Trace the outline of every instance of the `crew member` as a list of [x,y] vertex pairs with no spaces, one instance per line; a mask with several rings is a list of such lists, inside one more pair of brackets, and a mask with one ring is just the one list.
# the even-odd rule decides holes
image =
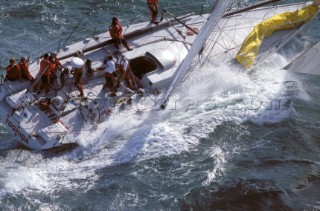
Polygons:
[[122,33],[123,33],[123,30],[118,18],[117,17],[113,17],[112,19],[112,23],[109,27],[109,31],[110,35],[112,38],[114,42],[114,45],[118,50],[119,48],[120,43],[122,43],[125,48],[129,51],[133,50],[130,48]]
[[147,4],[150,11],[150,15],[151,19],[150,22],[156,24],[160,23],[157,21],[158,9],[158,0],[147,0]]
[[51,54],[50,53],[49,60],[50,64],[51,62],[50,80],[50,84],[53,85],[56,78],[57,65],[55,57]]
[[116,73],[116,66],[112,56],[108,56],[107,58],[108,60],[106,66],[104,67],[97,68],[97,70],[103,70],[104,68],[106,82],[103,87],[103,89],[105,88],[109,88],[111,93],[112,98],[113,97],[117,94],[115,94],[115,76],[114,76]]
[[14,81],[18,79],[21,80],[21,70],[19,66],[15,63],[15,59],[14,58],[10,58],[9,63],[9,64],[6,68],[6,79],[12,81]]
[[40,93],[43,89],[45,90],[45,94],[48,94],[49,90],[50,77],[51,69],[52,68],[51,64],[49,60],[49,54],[46,53],[40,63],[40,72],[41,80],[40,91],[37,93]]
[[57,83],[58,85],[63,87],[64,86],[65,74],[65,69],[62,65],[58,57],[57,57],[56,53],[51,53],[52,59],[52,63],[54,64],[53,67],[55,70],[55,76],[53,76],[57,81]]
[[89,58],[88,58],[85,63],[86,75],[86,77],[93,77],[94,75],[94,69],[92,67],[92,60]]
[[60,61],[57,57],[56,53],[52,53],[50,54],[52,57],[52,61],[53,59],[54,64],[56,64],[56,68],[58,68],[60,70],[64,69],[63,68],[63,67]]
[[125,80],[126,86],[130,89],[131,89],[134,87],[132,86],[133,82],[133,77],[132,79],[130,70],[131,71],[128,60],[126,58],[124,55],[121,55],[119,61],[119,66],[118,75],[117,86],[118,88],[120,84],[123,79]]
[[21,70],[21,77],[28,80],[32,83],[34,82],[34,77],[30,74],[28,65],[28,61],[25,57],[21,57],[20,61],[19,66]]
[[72,70],[74,79],[74,83],[80,93],[79,96],[80,97],[84,96],[83,90],[83,86],[81,78],[82,78],[83,72],[83,66],[81,67],[77,67]]

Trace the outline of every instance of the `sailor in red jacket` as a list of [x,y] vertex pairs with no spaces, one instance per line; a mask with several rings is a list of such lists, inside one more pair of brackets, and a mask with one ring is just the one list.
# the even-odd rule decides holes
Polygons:
[[21,70],[21,74],[22,78],[26,79],[30,81],[32,84],[34,81],[34,79],[32,75],[30,74],[28,65],[28,61],[25,57],[21,57],[19,65]]
[[[56,74],[52,75],[52,74],[50,75],[54,77],[49,78],[55,80],[56,80],[57,85],[62,87],[64,86],[65,76],[64,68],[61,63],[59,58],[58,58],[56,53],[53,52],[49,54],[52,56],[52,63],[54,64],[53,67],[55,68],[54,73]],[[51,84],[51,81],[50,82]]]
[[14,81],[18,79],[21,80],[21,70],[19,66],[15,63],[15,59],[14,58],[10,58],[9,63],[9,64],[6,68],[6,79],[12,81]]
[[120,43],[122,43],[124,47],[125,46],[128,51],[132,50],[132,48],[130,48],[122,33],[123,33],[123,30],[118,18],[117,17],[113,17],[112,19],[112,23],[109,27],[109,31],[110,35],[114,41],[116,43],[114,44],[116,48],[119,48]]
[[48,54],[44,54],[44,56],[40,63],[40,71],[41,81],[40,90],[39,92],[43,90],[44,88],[46,95],[49,91],[49,89],[50,75],[52,67],[50,62],[49,60],[49,56]]
[[155,19],[157,19],[158,11],[158,0],[147,0],[147,4],[150,11],[151,21],[149,22],[156,24],[158,24],[158,21]]

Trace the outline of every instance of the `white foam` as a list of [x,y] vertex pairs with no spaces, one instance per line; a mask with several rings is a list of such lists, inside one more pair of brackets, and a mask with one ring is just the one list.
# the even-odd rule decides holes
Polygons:
[[207,174],[207,178],[203,183],[203,185],[208,185],[218,177],[222,175],[226,169],[225,170],[225,165],[227,162],[227,155],[228,153],[223,151],[222,148],[218,147],[216,147],[210,150],[211,151],[209,155],[210,157],[214,158],[214,168],[210,171]]
[[184,134],[183,127],[177,127],[177,125],[169,122],[162,122],[164,123],[159,123],[152,126],[152,128],[144,130],[139,136],[134,137],[134,139],[138,139],[143,140],[143,146],[139,153],[139,159],[148,159],[156,157],[165,156],[169,156],[174,154],[178,154],[189,149],[190,145],[194,145],[198,143],[198,139],[194,137]]
[[1,185],[3,188],[0,192],[0,196],[5,196],[8,194],[16,193],[28,188],[40,190],[45,190],[45,186],[47,186],[47,179],[43,177],[41,173],[34,169],[24,166],[18,165],[13,162],[9,162],[7,161],[1,166],[1,170],[2,174],[6,174],[5,177],[1,176],[2,180],[1,181]]

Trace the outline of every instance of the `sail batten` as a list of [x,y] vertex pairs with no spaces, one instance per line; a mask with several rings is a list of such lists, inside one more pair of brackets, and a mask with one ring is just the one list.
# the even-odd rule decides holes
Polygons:
[[180,64],[175,73],[173,81],[170,86],[165,95],[162,102],[161,107],[163,109],[165,108],[172,94],[186,74],[190,68],[194,59],[198,54],[207,40],[210,35],[215,27],[216,27],[219,21],[223,16],[231,1],[232,0],[218,0],[215,6],[215,7],[206,23],[203,26],[201,30],[190,49],[188,54],[181,64]]

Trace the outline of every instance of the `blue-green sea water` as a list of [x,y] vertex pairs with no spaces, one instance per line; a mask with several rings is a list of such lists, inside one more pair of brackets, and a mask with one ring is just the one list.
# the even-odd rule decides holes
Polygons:
[[[114,124],[113,133],[64,152],[38,152],[22,149],[7,132],[2,123],[0,127],[0,210],[320,210],[320,77],[291,73],[278,69],[297,51],[296,47],[288,46],[281,55],[274,55],[267,65],[248,79],[248,74],[224,66],[218,71],[208,62],[200,71],[182,85],[175,96],[205,99],[210,95],[210,100],[199,100],[196,105],[169,111],[155,118],[146,119],[144,124],[135,124],[134,116]],[[5,0],[1,0],[0,9],[0,65],[3,69],[7,64],[10,57],[30,56],[31,61],[35,61],[45,52],[54,51],[67,40],[66,45],[97,33],[106,32],[112,16],[118,16],[124,26],[149,20],[149,14],[145,0]],[[201,12],[204,2],[203,12],[209,12],[210,1],[168,0],[159,0],[159,9],[166,8],[177,16],[190,11]],[[311,43],[319,39],[319,26],[315,24],[304,39]],[[245,5],[255,2],[246,0],[239,3]],[[282,1],[289,4],[294,1]]]

